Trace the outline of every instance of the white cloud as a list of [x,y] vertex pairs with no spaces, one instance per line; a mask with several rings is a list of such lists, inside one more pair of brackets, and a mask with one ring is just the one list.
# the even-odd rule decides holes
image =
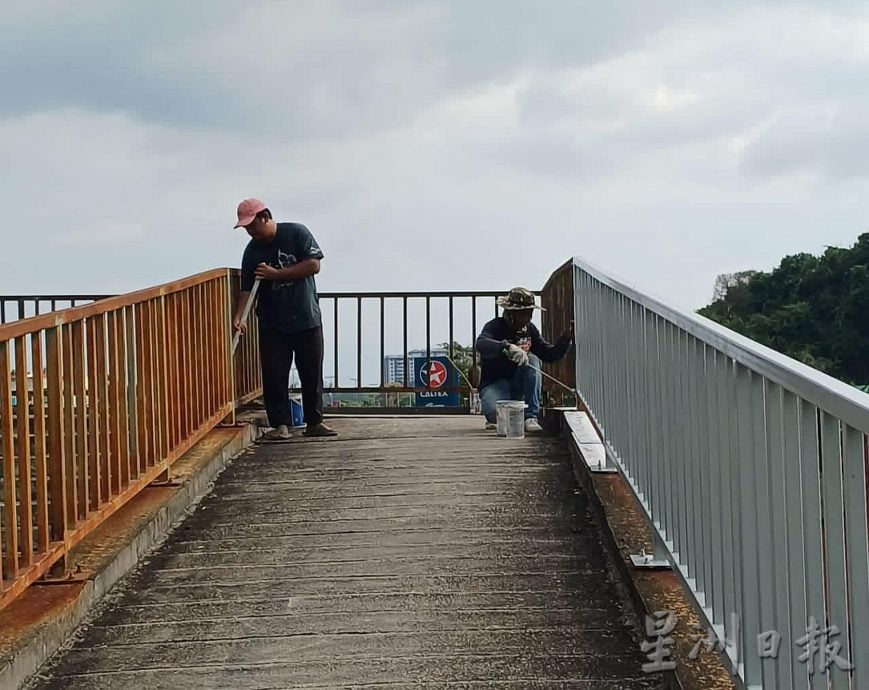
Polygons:
[[824,244],[848,244],[863,229],[867,179],[869,14],[862,4],[841,3],[519,2],[212,2],[163,4],[86,0],[76,3],[24,2],[2,16],[0,135],[0,162],[6,172],[0,198],[6,219],[0,263],[0,291],[126,290],[237,262],[246,238],[231,229],[236,201],[251,194],[267,199],[279,217],[309,224],[327,254],[320,280],[321,289],[459,289],[538,285],[569,255],[579,254],[686,307],[705,303],[717,272],[769,267],[790,251],[819,251]]

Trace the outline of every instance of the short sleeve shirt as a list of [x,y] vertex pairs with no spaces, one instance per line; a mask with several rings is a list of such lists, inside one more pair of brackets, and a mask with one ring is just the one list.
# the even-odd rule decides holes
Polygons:
[[[287,281],[273,281],[263,280],[258,291],[257,310],[260,326],[288,333],[296,332],[321,326],[321,316],[315,279],[313,275],[301,280]],[[305,259],[322,259],[324,255],[311,233],[304,225],[296,223],[278,223],[274,238],[266,243],[252,239],[245,249],[242,261],[241,291],[251,291],[255,280],[254,270],[261,262],[276,268],[288,268]]]

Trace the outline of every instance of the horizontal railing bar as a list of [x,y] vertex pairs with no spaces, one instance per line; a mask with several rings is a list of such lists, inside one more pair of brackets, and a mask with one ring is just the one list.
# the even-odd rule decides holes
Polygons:
[[[365,299],[388,298],[424,298],[428,297],[435,298],[464,297],[470,298],[475,297],[490,297],[495,298],[503,296],[506,291],[435,291],[429,292],[419,291],[411,292],[319,292],[319,297],[327,299],[352,299],[361,298]],[[541,291],[532,291],[535,295],[539,295]]]
[[591,266],[578,257],[573,258],[574,265],[602,284],[613,289],[743,365],[856,428],[864,429],[869,427],[869,396],[841,381],[741,335],[702,316],[688,313],[670,305],[658,298],[642,293],[624,282],[607,275]]
[[14,302],[21,301],[29,302],[42,301],[95,301],[105,299],[116,296],[116,294],[100,293],[98,294],[0,294],[0,301]]
[[[405,296],[409,298],[442,297],[498,297],[503,296],[505,291],[433,291],[429,292],[421,291],[402,292],[398,291],[378,292],[362,292],[340,291],[338,292],[319,292],[318,296],[325,299],[343,298],[400,298]],[[15,295],[0,294],[0,301],[57,301],[88,300],[97,301],[119,296],[117,294],[77,294],[73,295],[53,294],[29,294]],[[530,291],[538,296],[543,292],[539,290]],[[227,269],[213,269],[220,272]],[[146,290],[155,290],[159,288],[155,287]],[[138,293],[129,293],[130,296]],[[165,285],[173,285],[172,282]]]
[[210,270],[176,281],[130,293],[105,299],[85,305],[52,312],[0,325],[0,340],[7,340],[19,336],[117,310],[143,301],[176,293],[206,282],[226,276],[227,268]]
[[469,411],[468,406],[449,407],[361,407],[350,406],[344,407],[325,408],[325,414],[330,415],[363,416],[367,415],[376,416],[384,416],[445,415],[467,415]]
[[452,393],[468,392],[468,386],[445,386],[435,389],[431,389],[424,387],[375,387],[371,386],[367,387],[329,387],[327,386],[323,388],[324,392],[339,393],[407,393],[441,392]]

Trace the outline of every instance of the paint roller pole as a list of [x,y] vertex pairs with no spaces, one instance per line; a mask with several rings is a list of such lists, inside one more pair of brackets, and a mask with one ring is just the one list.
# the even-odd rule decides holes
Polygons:
[[560,381],[554,377],[548,374],[541,369],[540,369],[530,364],[526,365],[545,376],[559,385],[564,388],[572,394],[579,400],[579,395],[577,390],[568,386]]
[[481,414],[481,403],[478,390],[470,381],[468,377],[464,373],[456,364],[450,356],[445,354],[444,356],[446,357],[453,367],[467,383],[469,387],[469,408],[470,414]]
[[[241,324],[247,323],[246,322],[258,291],[261,280],[258,276],[254,283],[242,313],[240,321]],[[234,354],[237,348],[242,333],[239,329],[233,334],[232,347],[232,353]]]

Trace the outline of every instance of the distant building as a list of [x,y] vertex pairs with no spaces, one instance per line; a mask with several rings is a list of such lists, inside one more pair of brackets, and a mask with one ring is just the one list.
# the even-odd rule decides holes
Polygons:
[[[385,384],[405,386],[406,381],[404,367],[405,363],[405,359],[403,355],[387,355],[384,360],[385,368]],[[425,349],[410,350],[407,354],[408,365],[413,368],[415,360],[420,359],[424,360],[428,354]],[[446,356],[450,353],[442,348],[432,348],[429,353],[431,357]],[[413,377],[409,377],[411,381]]]

